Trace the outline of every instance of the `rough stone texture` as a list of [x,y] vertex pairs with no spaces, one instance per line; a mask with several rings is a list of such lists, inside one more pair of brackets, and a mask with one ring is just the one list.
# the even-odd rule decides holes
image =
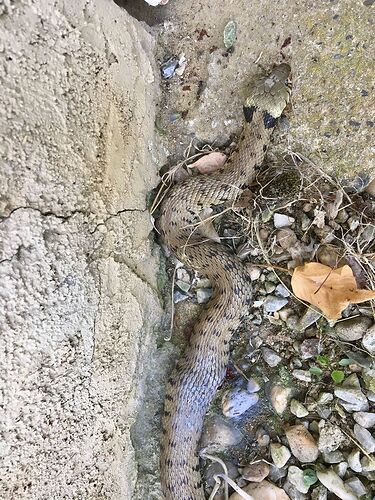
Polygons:
[[[169,147],[181,152],[192,137],[196,136],[203,141],[215,141],[215,145],[225,143],[243,125],[242,104],[248,81],[255,75],[283,60],[291,63],[293,76],[293,95],[292,106],[287,113],[291,129],[274,135],[273,151],[291,150],[309,157],[325,171],[342,177],[365,171],[370,177],[375,175],[373,167],[373,150],[371,138],[374,128],[373,108],[370,104],[373,82],[371,57],[374,51],[374,8],[364,1],[334,0],[327,2],[317,2],[310,0],[283,0],[277,3],[260,0],[251,2],[250,8],[248,0],[217,0],[213,12],[209,2],[200,2],[198,7],[195,0],[172,1],[162,8],[169,23],[161,29],[160,61],[172,54],[185,53],[188,62],[183,77],[174,77],[167,85],[168,108],[164,110],[161,121],[168,136]],[[237,23],[237,37],[233,53],[226,53],[223,43],[223,29],[230,18]],[[171,124],[168,117],[173,112],[183,113],[183,119]]]
[[158,255],[149,238],[151,226],[146,208],[146,193],[157,183],[155,163],[157,148],[154,137],[155,90],[157,82],[152,64],[154,41],[141,25],[113,3],[105,0],[48,1],[35,2],[6,2],[1,4],[0,30],[1,84],[0,127],[2,131],[0,181],[0,284],[0,442],[0,497],[6,499],[86,498],[131,499],[137,478],[137,469],[131,435],[144,385],[144,377],[157,338],[154,329],[160,322],[161,310],[157,293]]

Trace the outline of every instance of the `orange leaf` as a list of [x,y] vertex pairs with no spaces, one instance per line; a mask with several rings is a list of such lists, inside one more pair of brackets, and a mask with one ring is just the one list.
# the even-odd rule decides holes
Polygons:
[[306,301],[320,309],[325,316],[329,319],[335,320],[341,318],[341,312],[351,303],[360,303],[369,300],[375,299],[375,291],[358,289],[352,269],[347,265],[339,268],[333,269],[328,266],[319,263],[311,262],[295,268],[292,278],[291,283],[294,294],[299,298]]

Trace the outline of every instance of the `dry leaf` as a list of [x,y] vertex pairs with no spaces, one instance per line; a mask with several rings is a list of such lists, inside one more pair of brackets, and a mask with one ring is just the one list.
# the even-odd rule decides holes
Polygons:
[[351,303],[360,303],[369,300],[375,299],[375,291],[358,289],[352,269],[347,265],[334,269],[319,263],[311,262],[298,267],[294,271],[291,282],[292,288],[295,295],[299,298],[306,301],[319,308],[328,319],[336,320],[341,317],[341,312]]
[[196,168],[199,172],[203,174],[207,174],[212,173],[221,168],[222,168],[226,161],[227,157],[225,154],[218,152],[212,152],[200,158],[192,164],[187,167],[190,168]]
[[200,218],[202,222],[199,226],[199,230],[201,234],[206,238],[216,242],[220,242],[220,237],[217,232],[213,224],[213,221],[211,217],[213,212],[212,208],[205,208],[200,214]]

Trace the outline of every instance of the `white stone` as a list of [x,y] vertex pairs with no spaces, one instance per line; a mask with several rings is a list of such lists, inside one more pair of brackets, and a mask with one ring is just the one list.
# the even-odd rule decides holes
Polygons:
[[356,449],[354,449],[348,456],[347,458],[349,467],[355,472],[360,472],[362,471],[362,467],[360,459],[360,451]]
[[367,453],[373,453],[375,450],[375,440],[369,431],[363,427],[358,424],[355,424],[353,429],[355,437],[356,437],[358,441]]
[[295,219],[286,215],[279,213],[274,213],[274,225],[276,228],[280,228],[289,227],[295,222]]
[[363,346],[370,354],[374,355],[375,353],[375,325],[374,325],[369,329],[367,330],[362,339],[362,344]]
[[290,405],[290,409],[291,413],[300,418],[307,416],[309,412],[304,405],[297,400],[296,399],[292,399]]
[[270,447],[270,451],[272,459],[274,463],[278,468],[282,468],[288,461],[291,456],[291,453],[289,449],[285,446],[279,443],[271,443]]
[[295,425],[286,430],[286,436],[292,453],[301,463],[313,462],[317,459],[319,452],[318,448],[315,441],[313,437],[304,425]]
[[259,398],[258,394],[250,394],[247,390],[240,388],[234,388],[224,394],[222,401],[222,411],[225,416],[230,418],[237,417],[241,415],[258,402]]
[[365,428],[371,428],[371,427],[375,426],[375,413],[365,412],[357,412],[353,414],[353,416],[354,420],[360,425]]
[[342,500],[358,500],[352,489],[346,486],[340,477],[331,469],[324,470],[326,471],[317,470],[317,476],[320,482],[331,492],[338,496]]
[[295,466],[290,466],[288,470],[288,479],[296,488],[299,492],[303,493],[307,493],[309,489],[309,486],[305,484],[303,475],[303,471],[299,468]]

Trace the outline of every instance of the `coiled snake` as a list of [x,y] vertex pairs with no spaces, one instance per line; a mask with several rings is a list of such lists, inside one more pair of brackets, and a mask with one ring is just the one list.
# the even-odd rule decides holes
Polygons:
[[290,92],[287,81],[290,70],[289,65],[281,64],[275,68],[269,76],[258,80],[253,84],[251,92],[244,105],[244,113],[246,122],[238,148],[231,156],[222,170],[214,173],[189,178],[173,187],[162,204],[158,227],[166,243],[181,261],[209,278],[214,285],[214,295],[194,326],[189,345],[168,381],[163,422],[163,434],[161,446],[161,472],[163,492],[167,500],[201,500],[205,498],[199,468],[198,445],[207,408],[224,377],[229,355],[229,342],[232,335],[239,326],[251,303],[252,297],[251,283],[243,263],[224,246],[215,242],[208,242],[199,232],[196,225],[203,210],[214,206],[231,203],[239,198],[243,186],[251,182],[255,169],[261,166],[275,124],[289,99]]

